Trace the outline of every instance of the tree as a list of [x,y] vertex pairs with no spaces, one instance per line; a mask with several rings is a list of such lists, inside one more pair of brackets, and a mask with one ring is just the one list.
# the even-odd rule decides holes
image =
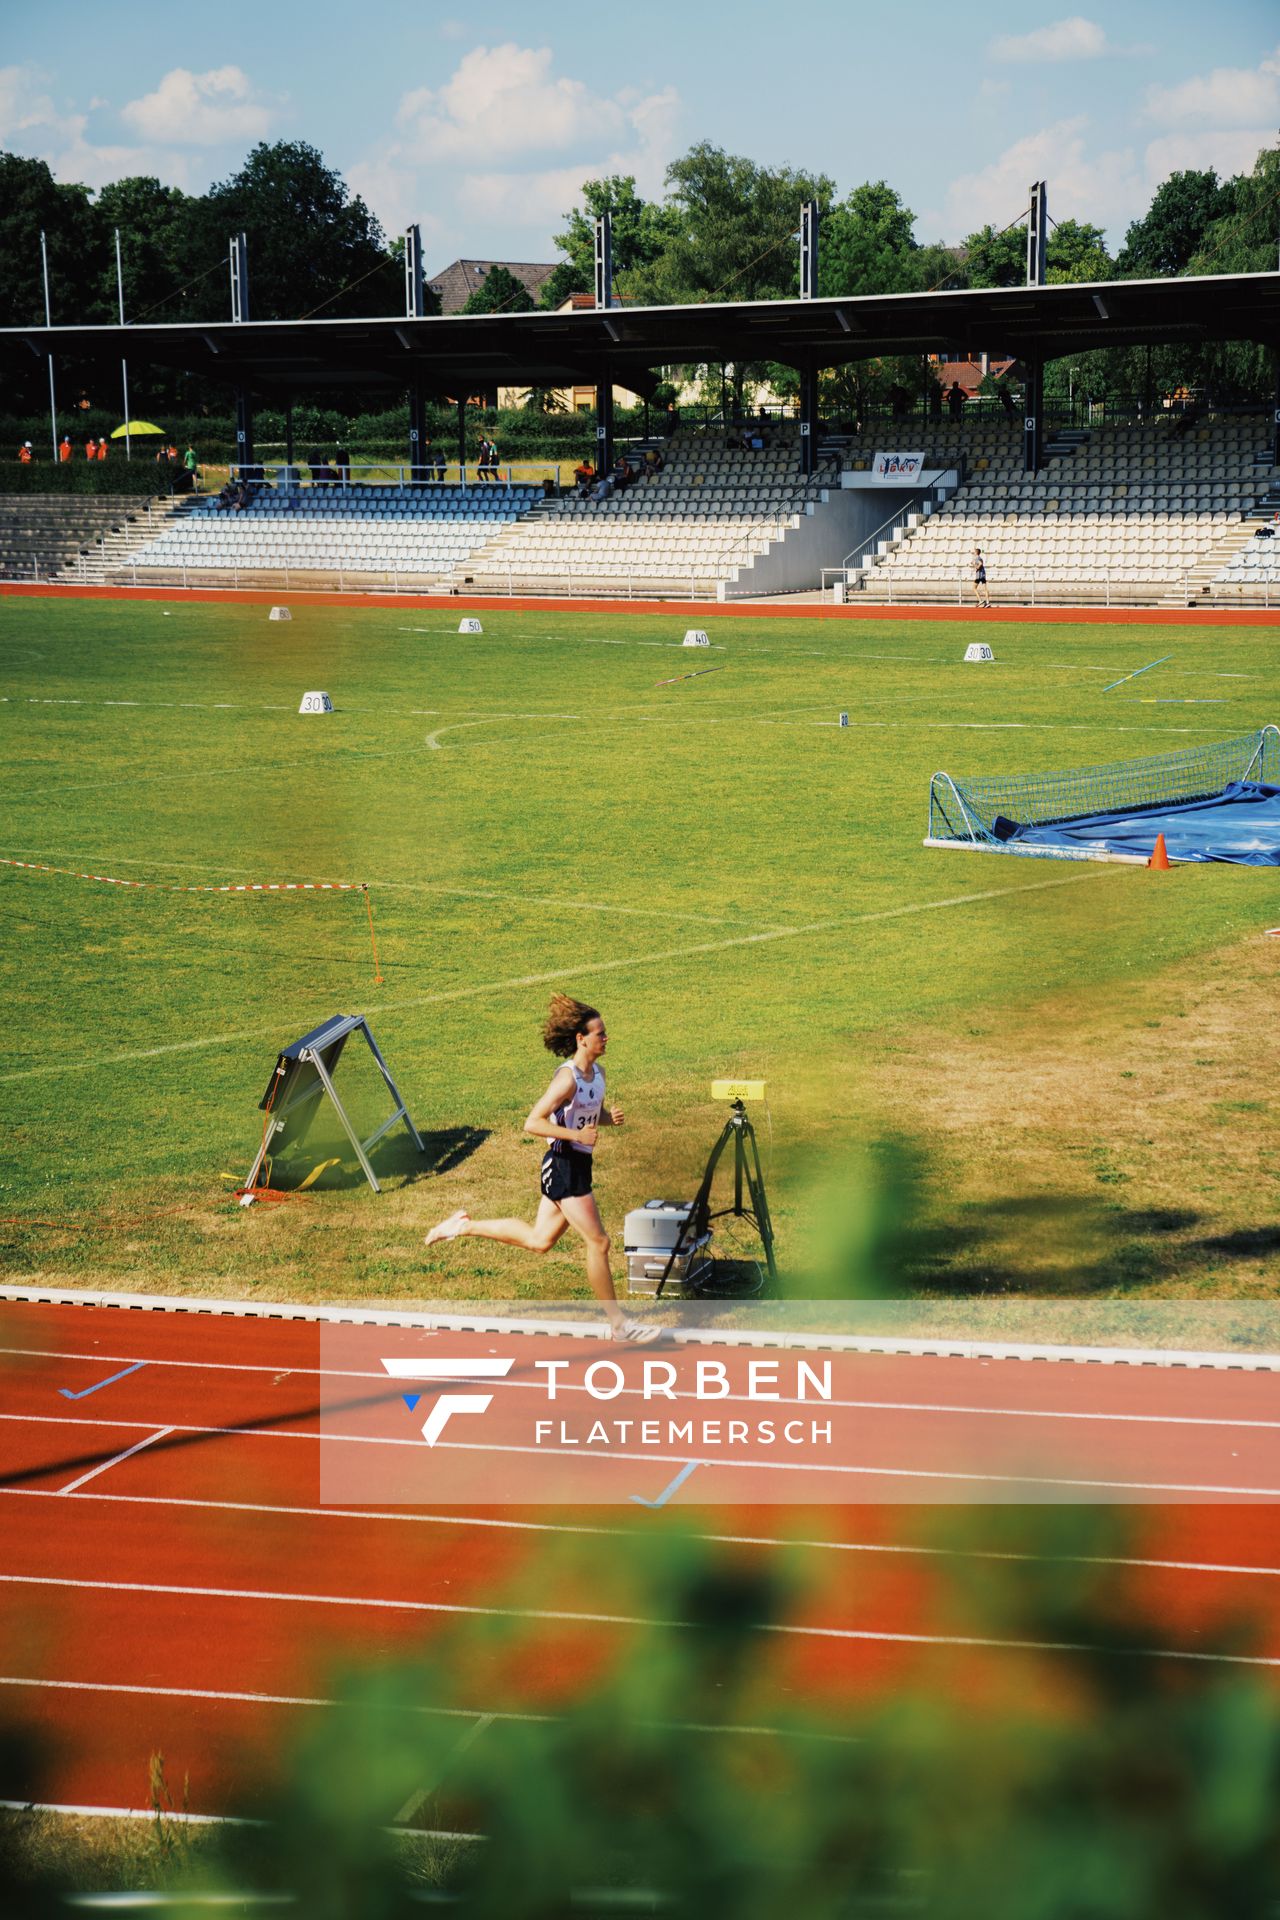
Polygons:
[[165,186],[154,176],[129,177],[103,187],[97,198],[96,209],[107,251],[100,291],[102,302],[115,318],[118,310],[114,232],[119,231],[126,320],[135,322],[146,316],[157,320],[179,318],[182,284],[188,272],[187,231],[194,202],[179,189]]
[[0,325],[44,324],[45,313],[40,236],[46,236],[52,318],[55,324],[70,324],[104,318],[97,289],[90,286],[92,269],[99,264],[101,234],[87,187],[57,183],[45,162],[0,152]]
[[669,210],[637,195],[634,176],[609,176],[582,184],[583,205],[569,212],[563,231],[555,237],[555,246],[566,255],[542,290],[542,305],[557,307],[572,293],[594,290],[594,222],[607,212],[611,220],[611,248],[615,286],[620,295],[635,290],[666,249],[674,230]]
[[892,293],[911,290],[918,285],[917,255],[920,251],[913,234],[914,214],[902,204],[900,196],[883,181],[860,185],[827,214],[822,224],[819,248],[819,294],[826,296]]
[[1264,272],[1277,269],[1277,205],[1280,200],[1280,145],[1261,150],[1250,174],[1236,177],[1222,189],[1231,201],[1206,229],[1202,244],[1188,262],[1192,273]]
[[654,291],[667,301],[780,299],[796,292],[798,251],[796,238],[802,202],[815,198],[825,211],[834,196],[834,184],[826,175],[813,175],[786,168],[772,170],[703,142],[668,167],[670,234],[651,274]]
[[1229,219],[1236,210],[1236,183],[1220,183],[1215,172],[1189,170],[1172,174],[1157,190],[1146,215],[1130,225],[1116,263],[1118,272],[1130,277],[1164,277],[1181,274],[1204,245],[1207,231],[1217,222]]
[[534,310],[535,304],[523,283],[516,279],[505,266],[498,263],[489,267],[480,285],[470,294],[461,311],[465,315],[530,312]]
[[[323,310],[327,318],[396,312],[401,301],[402,284],[377,220],[359,196],[352,198],[341,176],[326,166],[320,153],[304,141],[255,146],[238,173],[213,187],[200,203],[195,227],[202,269],[226,257],[228,236],[243,229],[249,238],[250,316],[255,319],[302,318]],[[199,296],[207,313],[226,314],[225,284],[210,276],[216,291],[203,290]]]
[[[1025,224],[1020,223],[998,232],[988,225],[967,237],[962,246],[965,281],[974,288],[1025,286],[1027,237]],[[1105,234],[1101,228],[1069,218],[1059,222],[1051,222],[1047,246],[1046,277],[1049,283],[1079,282],[1111,277],[1113,267],[1105,247]]]

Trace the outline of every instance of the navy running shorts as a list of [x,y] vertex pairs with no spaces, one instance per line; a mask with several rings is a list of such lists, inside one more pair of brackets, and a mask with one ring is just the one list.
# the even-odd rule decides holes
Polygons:
[[544,1155],[541,1168],[541,1189],[543,1194],[557,1204],[565,1198],[585,1196],[592,1191],[592,1154],[570,1148],[561,1154],[550,1150]]

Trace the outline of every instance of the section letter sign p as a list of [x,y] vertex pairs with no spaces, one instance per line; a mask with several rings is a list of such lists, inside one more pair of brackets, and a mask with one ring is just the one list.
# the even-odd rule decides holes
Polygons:
[[[382,1363],[391,1378],[424,1382],[494,1379],[505,1377],[514,1365],[514,1357],[499,1358],[487,1357],[440,1359],[415,1359],[383,1358]],[[422,1427],[422,1437],[430,1447],[437,1443],[451,1415],[455,1413],[482,1414],[490,1406],[493,1396],[488,1393],[443,1393],[437,1397]]]

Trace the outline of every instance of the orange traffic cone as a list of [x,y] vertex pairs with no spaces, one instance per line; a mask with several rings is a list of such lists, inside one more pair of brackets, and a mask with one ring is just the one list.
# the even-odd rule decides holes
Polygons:
[[1149,869],[1167,871],[1171,868],[1163,833],[1158,833],[1156,839],[1153,853],[1146,864]]

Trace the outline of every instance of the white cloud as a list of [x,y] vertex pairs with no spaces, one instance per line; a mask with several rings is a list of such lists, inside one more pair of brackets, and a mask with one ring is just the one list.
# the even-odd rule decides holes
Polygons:
[[642,194],[656,197],[673,153],[680,102],[671,86],[649,96],[627,87],[610,96],[593,93],[582,81],[554,72],[551,51],[507,44],[470,50],[440,88],[417,88],[402,96],[394,134],[347,171],[348,179],[392,233],[419,215],[424,204],[455,209],[449,225],[433,220],[434,246],[473,255],[520,251],[525,258],[549,257],[551,234],[578,200],[585,179],[613,174],[633,175]]
[[1021,35],[1002,35],[994,37],[988,47],[989,58],[1004,63],[1055,62],[1096,58],[1117,50],[1109,46],[1104,27],[1081,16],[1073,16]]
[[1145,173],[1152,191],[1173,172],[1214,170],[1223,178],[1251,172],[1260,151],[1277,143],[1276,129],[1266,128],[1188,131],[1164,135],[1149,143],[1144,153]]
[[404,150],[419,160],[464,162],[468,158],[500,159],[530,154],[593,150],[617,141],[647,103],[594,95],[582,81],[553,73],[551,48],[524,48],[510,42],[494,47],[476,47],[466,54],[449,80],[439,89],[419,88],[403,96],[396,118]]
[[56,120],[55,108],[49,96],[38,92],[39,78],[32,69],[19,66],[0,67],[0,138],[9,138],[34,127],[53,124]]
[[1280,47],[1253,69],[1218,68],[1170,87],[1154,86],[1148,89],[1144,107],[1145,118],[1172,127],[1200,123],[1222,128],[1258,127],[1259,123],[1280,121]]
[[988,167],[952,180],[940,219],[945,238],[955,241],[989,222],[998,229],[1010,223],[1027,202],[1029,185],[1040,178],[1049,182],[1049,213],[1056,221],[1071,217],[1105,227],[1131,219],[1144,204],[1143,173],[1131,148],[1103,152],[1087,137],[1088,117],[1078,116],[1054,124],[1009,146]]
[[164,76],[155,91],[125,105],[121,118],[146,140],[179,146],[216,146],[227,142],[262,139],[270,128],[271,107],[253,97],[253,86],[240,67],[227,66],[200,74],[176,67]]

